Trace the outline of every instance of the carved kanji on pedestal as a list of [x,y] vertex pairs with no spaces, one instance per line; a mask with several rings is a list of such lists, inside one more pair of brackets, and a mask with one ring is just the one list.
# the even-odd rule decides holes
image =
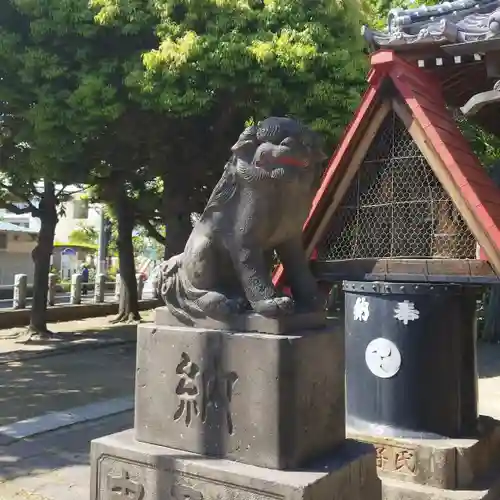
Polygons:
[[142,500],[144,496],[144,488],[141,483],[131,478],[129,473],[122,469],[120,476],[116,476],[109,474],[108,477],[108,489],[110,493],[109,498],[112,500]]

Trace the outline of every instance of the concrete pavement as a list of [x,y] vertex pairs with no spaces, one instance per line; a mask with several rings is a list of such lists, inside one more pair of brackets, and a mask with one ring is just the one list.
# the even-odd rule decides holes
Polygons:
[[[135,353],[136,325],[130,324],[113,325],[109,323],[113,317],[87,319],[65,323],[50,324],[49,328],[56,333],[58,339],[32,341],[26,344],[23,335],[26,329],[20,328],[0,331],[0,439],[1,427],[49,413],[130,396],[133,392],[135,369]],[[145,312],[142,318],[147,321],[152,319],[152,312]]]
[[92,439],[129,428],[133,426],[133,413],[129,411],[112,417],[64,428],[54,432],[44,434],[20,441],[0,451],[0,500],[88,500],[90,489],[89,444]]
[[104,347],[85,352],[77,350],[61,355],[6,362],[0,369],[0,436],[2,426],[48,413],[131,395],[134,390],[135,362],[135,344],[123,344]]
[[[20,328],[0,331],[0,500],[20,499],[43,500],[83,500],[88,498],[89,475],[88,464],[89,441],[95,437],[132,427],[132,409],[135,368],[135,349],[136,325],[111,325],[108,317],[91,319],[48,325],[58,335],[58,339],[24,344],[22,336],[24,329]],[[144,320],[151,319],[151,313],[144,313]],[[42,431],[60,427],[52,432]],[[66,424],[81,422],[71,426]]]
[[[5,329],[0,329],[0,364],[12,361],[24,360],[29,358],[38,357],[86,348],[98,347],[102,345],[119,344],[136,341],[136,326],[124,324],[116,325],[109,324],[115,316],[104,316],[78,320],[67,322],[49,323],[48,328],[56,334],[55,339],[30,341],[26,344],[27,330],[24,326]],[[152,321],[154,311],[142,311],[141,315],[144,321]]]

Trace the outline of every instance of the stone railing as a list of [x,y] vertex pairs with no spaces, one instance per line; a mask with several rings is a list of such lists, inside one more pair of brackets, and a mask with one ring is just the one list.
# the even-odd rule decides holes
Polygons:
[[[64,304],[77,305],[82,304],[82,299],[88,295],[83,293],[87,288],[87,293],[92,292],[90,299],[85,301],[87,303],[101,304],[105,302],[119,302],[121,290],[121,284],[120,275],[117,275],[116,281],[112,282],[106,281],[106,275],[100,274],[96,276],[95,282],[84,282],[81,274],[73,274],[69,292],[69,299],[62,302]],[[1,287],[3,291],[12,290],[11,300],[8,292],[0,299],[0,303],[12,303],[11,307],[3,305],[0,310],[18,309],[27,309],[28,295],[33,286],[28,284],[27,275],[23,274],[16,274],[14,286],[5,286]],[[57,275],[51,273],[49,276],[48,299],[48,306],[56,306],[58,301],[57,299],[59,292],[64,291],[57,281]],[[139,301],[143,299],[144,283],[145,283],[142,277],[139,273],[136,277],[137,281],[137,289]],[[153,283],[153,293],[150,298],[156,299],[156,287]]]
[[[97,276],[95,282],[83,283],[81,274],[75,274],[72,278],[69,292],[57,283],[57,275],[49,275],[47,322],[72,321],[92,317],[100,317],[118,313],[121,283],[119,279],[114,282],[107,282],[104,275]],[[15,276],[15,284],[10,287],[2,287],[3,297],[0,301],[0,329],[25,326],[30,323],[30,314],[29,303],[32,297],[28,296],[33,286],[28,284],[26,275],[20,274]],[[160,302],[155,293],[148,293],[149,297],[143,297],[144,281],[137,276],[140,311],[153,309],[159,306]],[[86,285],[88,294],[83,294]],[[59,295],[61,291],[65,292],[64,296]],[[156,288],[153,283],[153,291]]]

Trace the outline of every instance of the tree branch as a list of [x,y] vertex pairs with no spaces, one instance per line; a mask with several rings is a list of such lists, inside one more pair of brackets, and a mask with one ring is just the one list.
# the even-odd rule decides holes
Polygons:
[[159,233],[159,232],[150,222],[145,215],[137,214],[137,218],[139,222],[143,227],[149,236],[157,241],[161,244],[166,245],[166,238]]
[[56,197],[58,198],[62,195],[66,196],[70,195],[71,196],[77,194],[83,193],[88,189],[84,186],[70,192],[64,192],[67,188],[71,186],[72,185],[62,185],[62,186],[56,193]]
[[30,202],[27,207],[21,208],[18,207],[12,203],[1,200],[0,201],[0,208],[2,208],[17,215],[28,214],[30,213],[34,215],[37,210]]
[[[0,188],[13,194],[12,195],[22,201],[22,203],[26,203],[30,208],[30,212],[31,210],[32,209],[36,209],[36,208],[32,203],[28,196],[24,193],[15,188],[14,186],[5,184],[5,183],[0,182]],[[29,213],[27,212],[22,212],[25,213]]]
[[62,194],[66,188],[67,186],[68,185],[63,185],[56,193],[55,195],[57,199],[58,198],[62,195]]

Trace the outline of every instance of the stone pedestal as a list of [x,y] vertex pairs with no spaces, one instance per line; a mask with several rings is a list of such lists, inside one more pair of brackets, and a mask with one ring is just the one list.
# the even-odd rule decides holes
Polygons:
[[[280,320],[271,320],[255,315],[232,318],[227,323],[200,321],[193,327],[180,326],[165,309],[159,308],[155,325],[141,325],[138,330],[135,425],[133,430],[96,440],[92,445],[92,500],[117,500],[123,498],[138,500],[204,499],[253,500],[273,498],[320,500],[380,500],[381,488],[376,472],[375,453],[372,445],[345,441],[344,337],[342,325],[318,315],[298,315]],[[246,331],[235,329],[244,324]]]
[[[139,328],[137,348],[136,401],[135,437],[140,441],[218,457],[223,457],[265,467],[282,469],[300,466],[308,460],[331,450],[345,439],[344,343],[342,331],[333,323],[330,328],[311,329],[287,335],[277,335],[258,333],[238,333],[202,328],[155,326]],[[280,328],[276,321],[268,321],[270,329]]]
[[222,459],[214,459],[173,449],[137,442],[131,430],[94,440],[91,452],[91,500],[281,500],[380,500],[380,484],[374,465],[374,458],[365,445],[347,440],[330,456],[299,471],[288,471],[274,470]]
[[420,500],[431,498],[437,500],[463,500],[496,499],[500,498],[500,422],[488,417],[479,417],[479,431],[475,437],[464,439],[399,439],[370,436],[359,434],[348,428],[348,437],[371,444],[375,447],[377,468],[383,485],[383,500],[399,499]]

